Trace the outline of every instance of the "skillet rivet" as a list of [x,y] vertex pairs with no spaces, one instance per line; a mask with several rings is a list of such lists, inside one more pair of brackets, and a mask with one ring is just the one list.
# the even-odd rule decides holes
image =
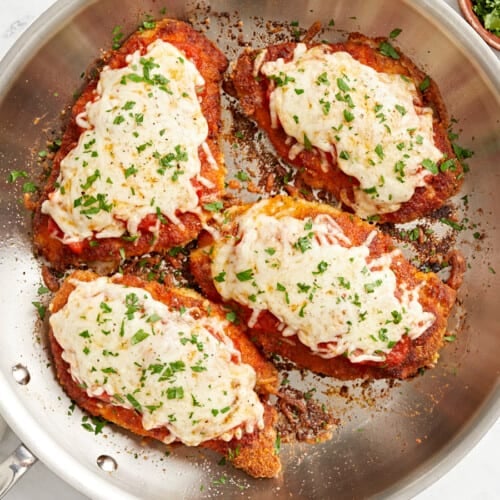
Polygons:
[[101,455],[96,459],[97,464],[103,471],[108,472],[114,472],[117,468],[118,466],[116,460],[111,457],[107,455]]
[[28,370],[24,365],[20,364],[16,364],[12,369],[12,374],[16,382],[21,385],[25,385],[29,383],[30,379],[30,374]]

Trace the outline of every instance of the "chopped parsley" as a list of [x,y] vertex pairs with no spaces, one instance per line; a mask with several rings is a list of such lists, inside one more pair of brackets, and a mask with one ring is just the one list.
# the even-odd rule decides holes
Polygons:
[[343,78],[337,78],[337,85],[340,90],[344,92],[347,92],[351,90],[349,86]]
[[112,33],[113,38],[112,39],[112,48],[115,50],[119,48],[120,48],[122,39],[123,39],[124,35],[122,31],[122,27],[118,25],[113,28]]
[[464,229],[464,226],[450,219],[446,218],[440,218],[439,221],[444,224],[449,226],[458,231],[460,231]]
[[167,399],[171,400],[172,399],[183,399],[184,397],[184,390],[182,386],[179,386],[175,387],[169,387],[167,390]]
[[281,87],[286,85],[289,83],[295,82],[294,78],[287,75],[283,72],[281,72],[277,75],[269,75],[268,78],[273,81],[275,82],[276,86]]
[[93,174],[88,176],[86,182],[85,180],[85,184],[80,184],[80,187],[85,190],[90,188],[94,183],[96,180],[101,178],[101,173],[97,168]]
[[134,101],[126,101],[126,102],[122,107],[121,109],[126,110],[130,110],[135,106],[136,102]]
[[110,313],[112,312],[112,308],[106,303],[105,302],[101,302],[100,305],[100,309],[105,313]]
[[107,422],[107,421],[99,417],[90,417],[86,415],[82,417],[82,422],[81,424],[84,429],[97,435],[101,433]]
[[446,160],[440,164],[439,168],[441,172],[445,172],[449,170],[455,170],[456,168],[456,166],[455,159],[451,158],[447,160]]
[[23,184],[23,188],[22,189],[23,193],[32,193],[36,192],[37,188],[37,186],[32,182],[27,182]]
[[381,144],[377,144],[377,145],[375,148],[375,152],[377,155],[381,160],[383,159],[385,155],[384,154],[383,148]]
[[438,168],[437,164],[433,161],[429,159],[424,159],[422,162],[422,166],[428,170],[433,174],[438,174]]
[[239,321],[235,312],[231,310],[226,313],[225,317],[229,322],[237,324],[236,323]]
[[343,114],[345,121],[349,123],[354,120],[355,117],[354,116],[352,112],[348,109],[344,109]]
[[27,178],[28,176],[27,172],[26,171],[14,170],[10,172],[8,178],[8,182],[11,183],[15,182],[17,179],[22,178]]
[[304,149],[307,151],[311,151],[312,149],[312,144],[310,140],[306,134],[304,132],[303,137],[304,145]]
[[316,275],[324,273],[326,271],[328,267],[328,263],[325,261],[321,261],[317,266],[317,270],[312,272],[312,274]]
[[160,168],[156,171],[162,175],[166,172],[166,169],[174,168],[174,163],[178,164],[183,161],[188,161],[188,155],[186,149],[183,150],[181,145],[177,145],[173,148],[175,152],[172,152],[160,157],[161,156],[157,153],[153,155],[158,161],[160,166]]
[[323,84],[324,85],[329,85],[330,83],[328,79],[328,76],[326,72],[322,72],[318,77],[316,81],[316,84],[319,85]]
[[216,479],[212,481],[212,484],[217,485],[222,485],[226,484],[228,479],[227,478],[225,475],[223,475],[218,479]]
[[203,207],[206,211],[213,212],[217,212],[221,211],[223,207],[223,203],[221,201],[217,201],[217,202],[208,203],[203,205]]
[[407,112],[406,108],[398,104],[396,104],[395,107],[395,108],[403,117]]
[[45,318],[46,312],[47,307],[40,302],[38,301],[33,301],[32,304],[36,309],[39,317],[42,321]]
[[383,55],[389,57],[393,59],[398,60],[400,59],[400,56],[394,47],[387,41],[384,41],[380,43],[379,48],[379,52]]
[[374,293],[376,288],[382,285],[382,280],[379,279],[374,282],[370,283],[366,283],[364,284],[364,288],[367,293]]
[[128,394],[127,393],[126,398],[133,407],[136,410],[140,412],[141,412],[142,408],[141,404],[140,404],[132,394]]
[[252,269],[249,269],[236,273],[236,276],[238,280],[243,282],[252,280],[254,276],[254,273]]
[[274,451],[275,455],[279,455],[279,454],[281,450],[281,437],[279,433],[278,434],[277,432],[276,437],[274,444]]
[[431,83],[430,78],[427,74],[424,79],[420,82],[419,86],[419,90],[422,92],[426,91],[430,86]]
[[127,178],[137,173],[138,171],[138,169],[133,165],[132,165],[124,171],[125,178]]
[[136,312],[140,309],[139,300],[138,296],[134,293],[131,293],[126,295],[125,300],[125,304],[127,308],[126,312],[125,314],[128,320],[132,320],[134,316],[135,312]]
[[301,236],[293,246],[297,249],[301,251],[301,253],[305,253],[308,250],[312,248],[312,245],[310,236],[303,236],[302,238]]
[[80,213],[87,216],[94,215],[102,211],[110,212],[112,208],[111,204],[107,203],[107,194],[99,193],[95,196],[91,196],[86,194],[74,200],[73,204],[74,208],[81,207]]
[[148,30],[154,29],[156,27],[156,23],[151,15],[147,15],[145,19],[143,20],[142,24],[142,28]]
[[141,342],[146,339],[150,335],[142,329],[140,329],[131,337],[130,341],[132,345],[135,345]]
[[249,175],[246,172],[242,171],[238,171],[235,175],[235,177],[239,180],[243,182],[249,181],[250,179]]
[[397,38],[402,31],[402,29],[398,28],[394,29],[393,29],[389,35],[390,40],[391,39],[393,39]]
[[220,283],[225,281],[226,276],[226,272],[225,271],[221,271],[219,274],[214,277],[214,279],[215,281]]

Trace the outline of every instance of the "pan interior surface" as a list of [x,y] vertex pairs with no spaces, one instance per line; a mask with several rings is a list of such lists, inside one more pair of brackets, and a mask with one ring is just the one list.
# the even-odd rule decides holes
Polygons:
[[[484,433],[500,411],[499,364],[500,334],[496,311],[500,289],[497,275],[500,271],[500,229],[496,215],[500,212],[500,199],[495,190],[500,181],[500,69],[497,61],[470,28],[443,3],[420,1],[339,0],[331,3],[318,0],[304,2],[219,0],[208,2],[109,0],[88,2],[59,0],[22,38],[0,66],[4,77],[0,85],[0,278],[0,313],[3,337],[0,352],[0,409],[11,427],[40,459],[71,484],[93,498],[196,498],[241,496],[247,498],[362,498],[379,495],[414,494],[445,470],[444,462],[452,463]],[[444,347],[437,368],[406,382],[343,383],[310,375],[291,373],[292,382],[305,391],[315,389],[318,399],[329,405],[342,423],[331,441],[317,445],[282,445],[283,473],[275,480],[254,480],[227,465],[218,465],[219,458],[207,451],[145,442],[108,424],[95,436],[95,423],[72,404],[57,383],[45,341],[46,324],[36,313],[48,298],[38,292],[42,283],[39,262],[32,256],[30,215],[22,206],[22,181],[8,182],[11,171],[27,171],[30,180],[37,181],[40,170],[38,152],[46,149],[46,141],[57,138],[74,93],[83,85],[82,73],[93,65],[101,50],[110,47],[115,26],[129,34],[149,15],[155,18],[166,16],[188,20],[219,45],[231,61],[248,45],[255,47],[291,38],[319,20],[323,26],[320,38],[330,41],[344,40],[348,32],[357,31],[370,36],[386,36],[395,28],[402,29],[396,44],[437,81],[463,146],[474,151],[461,193],[453,200],[461,219],[453,241],[467,259],[468,267],[450,328],[457,340]],[[224,114],[226,160],[230,171],[252,161],[241,155],[230,132],[235,126],[227,110]],[[103,455],[112,457],[119,467],[109,473],[96,464]],[[25,367],[29,374],[29,383],[22,383],[14,376]]]

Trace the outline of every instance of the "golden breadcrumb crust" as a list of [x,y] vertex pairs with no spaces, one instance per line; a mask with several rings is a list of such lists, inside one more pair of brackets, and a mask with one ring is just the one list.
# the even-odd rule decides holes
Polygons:
[[[164,253],[173,247],[184,245],[195,239],[201,230],[202,226],[199,215],[192,213],[176,214],[181,224],[174,224],[162,218],[158,235],[155,239],[148,229],[141,230],[139,239],[132,241],[122,238],[101,238],[67,245],[59,241],[62,233],[50,216],[41,213],[41,205],[55,189],[61,161],[76,145],[83,130],[77,124],[76,117],[84,110],[87,103],[94,101],[98,75],[86,87],[72,108],[71,118],[63,137],[61,147],[54,158],[52,170],[40,199],[35,208],[33,229],[35,251],[46,259],[54,269],[63,270],[72,265],[76,266],[95,263],[109,263],[116,268],[122,259],[152,252]],[[138,31],[130,36],[124,43],[120,49],[110,52],[103,62],[113,70],[127,65],[126,56],[138,50],[144,53],[148,45],[158,39],[169,42],[185,54],[195,65],[205,81],[204,89],[200,96],[202,112],[207,120],[209,132],[206,142],[218,166],[215,169],[200,146],[199,151],[201,166],[201,176],[211,182],[211,187],[192,180],[200,201],[200,207],[221,197],[224,190],[225,169],[218,143],[220,120],[220,85],[223,73],[227,66],[227,59],[218,48],[203,35],[186,23],[176,20],[167,19],[156,22],[155,29]],[[154,226],[157,219],[157,215],[148,215],[143,221],[143,228]]]
[[[275,367],[264,358],[238,327],[228,323],[225,333],[232,339],[235,348],[240,351],[243,362],[252,366],[257,374],[256,390],[264,405],[264,428],[245,435],[239,440],[234,438],[228,442],[221,440],[212,440],[204,442],[200,446],[214,450],[222,454],[236,466],[254,477],[275,477],[281,470],[280,460],[275,452],[277,412],[266,401],[269,395],[277,393],[278,377]],[[101,417],[140,436],[150,437],[162,441],[168,434],[167,428],[160,428],[149,430],[143,428],[141,414],[134,410],[115,405],[105,400],[89,396],[72,377],[68,363],[62,358],[63,350],[57,341],[51,329],[49,329],[49,339],[58,380],[70,398],[80,407],[95,416]],[[146,289],[157,300],[170,307],[178,309],[183,306],[187,308],[197,307],[201,313],[209,309],[211,314],[224,320],[226,311],[220,306],[212,303],[192,290],[179,288],[168,288],[156,282],[146,282],[134,276],[117,276],[111,279],[115,283]],[[70,280],[74,279],[87,282],[97,279],[98,275],[88,271],[75,271],[64,282],[54,297],[50,307],[51,314],[55,313],[65,306],[74,287]]]
[[[286,162],[298,168],[298,175],[309,187],[323,189],[330,192],[347,207],[354,201],[354,188],[360,184],[357,179],[344,173],[337,165],[336,157],[329,157],[329,162],[325,163],[317,149],[304,150],[292,159],[289,155],[290,150],[295,144],[280,125],[276,128],[272,128],[269,104],[269,97],[272,81],[262,75],[254,76],[254,62],[261,49],[252,49],[244,52],[237,60],[231,74],[228,89],[239,101],[243,112],[252,119],[265,131],[273,145],[277,154]],[[333,44],[320,44],[324,49],[333,52],[344,51],[360,62],[380,72],[402,75],[415,83],[420,101],[420,105],[433,109],[433,121],[434,141],[437,148],[442,151],[446,159],[454,159],[455,155],[448,137],[448,118],[445,106],[436,83],[425,74],[407,57],[398,50],[399,59],[394,59],[384,55],[377,49],[386,38],[370,38],[358,33],[352,33],[346,42]],[[429,213],[443,205],[447,199],[458,191],[462,183],[463,171],[459,162],[455,161],[452,167],[427,177],[425,186],[418,187],[410,200],[402,204],[397,211],[379,215],[377,221],[398,223],[410,221]],[[286,61],[291,60],[297,43],[288,42],[266,47],[266,53],[262,62],[274,61],[281,57]],[[425,80],[424,91],[419,88]],[[308,48],[319,44],[307,44]]]
[[[444,283],[433,273],[422,273],[411,264],[400,253],[392,259],[391,269],[395,274],[398,285],[406,284],[410,290],[419,286],[419,300],[424,311],[434,314],[436,320],[422,335],[411,341],[407,335],[394,347],[383,363],[377,362],[351,363],[344,355],[329,359],[321,358],[300,342],[297,336],[287,336],[285,343],[280,332],[280,321],[268,311],[261,312],[254,326],[248,329],[248,335],[269,354],[277,354],[293,361],[300,367],[341,379],[370,378],[394,378],[403,379],[415,375],[420,368],[433,366],[442,345],[447,326],[447,320],[456,297],[456,292]],[[335,220],[354,246],[362,245],[373,231],[377,233],[370,246],[370,258],[374,259],[395,249],[392,239],[378,230],[372,225],[351,214],[340,211],[328,205],[311,202],[284,196],[278,196],[270,200],[265,214],[272,216],[285,213],[290,216],[304,220],[313,218],[320,214],[327,214]],[[215,242],[210,235],[206,234],[200,239],[200,247],[191,253],[190,260],[191,271],[202,292],[211,300],[221,302],[222,299],[215,287],[211,269],[211,258],[212,248],[227,235],[237,233],[237,223],[235,219],[249,209],[252,205],[234,206],[226,212],[225,217],[230,222],[220,229],[220,237]],[[231,303],[232,307],[236,307],[246,324],[253,312],[244,305]]]

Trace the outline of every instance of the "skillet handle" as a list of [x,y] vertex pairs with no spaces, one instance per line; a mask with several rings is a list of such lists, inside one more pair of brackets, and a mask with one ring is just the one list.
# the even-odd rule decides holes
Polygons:
[[37,458],[21,443],[16,450],[4,461],[0,465],[0,499],[4,497],[10,489],[35,462],[36,464]]

